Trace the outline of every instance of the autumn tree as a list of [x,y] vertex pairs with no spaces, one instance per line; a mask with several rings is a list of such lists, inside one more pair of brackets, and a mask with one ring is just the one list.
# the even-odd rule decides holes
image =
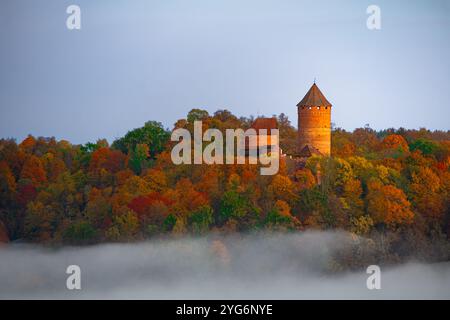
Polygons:
[[148,169],[143,175],[142,178],[147,182],[148,188],[152,191],[159,192],[163,192],[167,190],[169,184],[166,173],[162,170],[155,168],[150,168],[152,169]]
[[273,177],[272,181],[268,187],[268,192],[270,198],[274,199],[274,201],[278,200],[282,200],[288,203],[293,203],[296,198],[295,190],[293,182],[286,176],[278,174]]
[[25,230],[24,230],[26,238],[32,240],[46,242],[50,241],[53,236],[55,229],[56,214],[53,209],[50,205],[46,205],[39,201],[28,203],[27,212],[25,220]]
[[122,207],[120,211],[113,215],[112,223],[110,227],[106,231],[106,236],[108,240],[117,241],[129,241],[133,240],[136,236],[139,226],[138,219],[136,213],[126,207]]
[[158,193],[153,192],[143,196],[139,196],[135,198],[129,203],[128,207],[135,212],[144,232],[150,232],[161,231],[161,227],[166,219],[170,213],[170,207],[173,203],[173,201],[166,197]]
[[411,210],[411,205],[407,199],[403,191],[391,185],[384,185],[380,182],[376,180],[371,180],[368,185],[367,206],[367,211],[368,213],[376,224],[383,224],[391,228],[394,227],[405,224],[411,224],[414,218],[414,214]]
[[37,142],[34,136],[30,135],[29,135],[19,144],[19,148],[23,150],[28,153],[33,153],[35,147],[37,143]]
[[380,144],[379,148],[383,152],[385,156],[397,158],[406,154],[409,152],[409,147],[407,142],[403,137],[403,136],[396,134],[393,134],[386,136]]
[[277,200],[273,208],[269,211],[264,220],[265,227],[271,230],[282,231],[299,229],[301,225],[299,220],[291,214],[291,209],[288,203],[282,200]]
[[107,193],[94,187],[90,190],[87,204],[85,210],[85,215],[90,224],[98,229],[104,229],[109,225],[111,221],[112,211],[111,202],[108,196],[103,193]]
[[41,159],[36,156],[31,155],[26,160],[22,170],[20,178],[24,180],[28,180],[35,186],[39,186],[47,181],[47,177],[45,169]]
[[356,151],[357,155],[362,156],[366,156],[371,157],[375,156],[375,151],[379,144],[379,141],[374,130],[367,126],[363,128],[358,128],[354,130],[352,136],[352,140],[356,147]]
[[56,181],[59,175],[68,170],[65,163],[62,159],[57,157],[58,156],[53,153],[48,153],[43,156],[42,162],[43,161],[44,168],[47,173],[47,179],[50,181]]
[[97,172],[103,169],[113,174],[116,173],[125,168],[126,160],[126,156],[119,151],[113,150],[107,147],[101,147],[93,152],[90,162],[89,171],[93,172]]
[[336,128],[338,129],[333,130],[331,135],[332,143],[331,142],[332,149],[331,151],[333,156],[342,157],[346,157],[353,156],[356,151],[356,146],[352,139],[352,134],[340,128]]
[[317,183],[315,176],[312,174],[311,170],[310,170],[306,168],[302,168],[304,169],[297,170],[295,171],[293,179],[294,180],[295,188],[299,191],[303,190],[304,189],[310,189],[314,187]]
[[420,167],[417,171],[412,173],[410,188],[411,197],[415,206],[420,213],[429,219],[434,220],[442,218],[445,209],[444,202],[445,200],[442,193],[440,193],[440,179],[429,167]]

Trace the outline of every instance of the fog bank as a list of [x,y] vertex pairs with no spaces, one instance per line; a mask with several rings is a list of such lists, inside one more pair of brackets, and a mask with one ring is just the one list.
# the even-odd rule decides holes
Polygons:
[[[334,257],[348,241],[349,235],[344,233],[318,232],[304,232],[306,233],[232,237],[184,238],[169,240],[153,240],[141,243],[96,245],[91,247],[51,249],[24,245],[12,245],[0,247],[0,299],[46,299],[50,298],[63,299],[358,299],[450,299],[450,263],[427,264],[411,263],[381,268],[381,290],[368,290],[366,286],[367,275],[364,268],[350,272],[336,272]],[[81,269],[81,290],[69,291],[66,287],[66,268],[70,265],[78,265]]]

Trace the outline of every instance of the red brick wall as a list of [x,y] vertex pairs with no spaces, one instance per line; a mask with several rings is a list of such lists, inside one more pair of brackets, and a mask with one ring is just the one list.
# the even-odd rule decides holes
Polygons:
[[325,155],[329,155],[331,150],[331,107],[321,107],[318,110],[317,107],[298,107],[298,152],[306,145],[310,145],[316,148]]

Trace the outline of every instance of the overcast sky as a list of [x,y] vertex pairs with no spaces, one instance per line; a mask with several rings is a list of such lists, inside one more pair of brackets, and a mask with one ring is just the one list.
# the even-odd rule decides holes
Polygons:
[[[350,130],[368,124],[377,129],[392,127],[449,129],[450,107],[450,1],[363,0],[345,1],[190,0],[126,1],[0,0],[0,137],[12,137],[21,140],[29,133],[38,136],[53,136],[79,143],[105,138],[111,141],[148,120],[156,120],[171,128],[174,122],[193,108],[204,108],[211,112],[224,107],[240,116],[286,113],[296,127],[296,105],[310,87],[314,79],[333,106],[332,120],[336,125]],[[66,25],[66,7],[74,3],[81,7],[81,30],[67,30]],[[376,3],[381,9],[381,30],[371,31],[366,28],[366,7]]]

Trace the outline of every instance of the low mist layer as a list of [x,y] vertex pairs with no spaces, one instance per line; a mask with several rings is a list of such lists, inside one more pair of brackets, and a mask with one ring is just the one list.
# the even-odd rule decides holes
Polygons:
[[[344,272],[339,267],[343,247],[348,247],[349,242],[361,241],[345,233],[308,232],[304,233],[230,237],[184,238],[168,240],[155,240],[136,244],[114,244],[77,248],[73,247],[53,249],[23,245],[13,245],[0,247],[0,299],[38,298],[78,299],[279,299],[450,299],[450,263],[427,264],[411,263],[394,266],[381,266],[381,290],[368,290],[366,284],[367,276],[365,267],[356,267],[350,272]],[[69,291],[66,287],[66,268],[70,265],[78,265],[81,269],[81,290]]]

